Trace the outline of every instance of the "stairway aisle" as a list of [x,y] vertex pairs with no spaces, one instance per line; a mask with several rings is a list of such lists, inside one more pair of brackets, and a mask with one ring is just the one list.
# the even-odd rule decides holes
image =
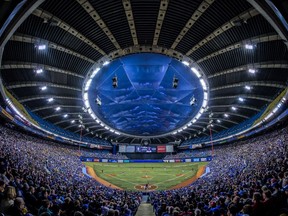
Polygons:
[[147,203],[147,199],[148,197],[149,196],[145,195],[142,197],[142,201],[139,207],[138,208],[137,212],[135,216],[155,216],[155,213],[153,212],[153,208],[151,204],[152,203]]

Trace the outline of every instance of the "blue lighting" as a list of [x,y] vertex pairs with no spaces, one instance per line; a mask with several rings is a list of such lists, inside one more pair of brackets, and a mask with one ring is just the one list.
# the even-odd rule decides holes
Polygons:
[[[181,127],[190,122],[200,109],[203,101],[203,89],[199,80],[188,66],[175,59],[161,54],[146,53],[128,55],[114,60],[104,67],[96,74],[91,83],[88,93],[88,98],[91,108],[97,117],[104,123],[110,127],[124,133],[137,136],[156,136],[170,132]],[[173,80],[176,76],[178,80],[178,84],[177,88],[173,88]],[[197,103],[193,106],[190,105],[191,98],[197,98]],[[113,86],[112,78],[117,77],[117,87]],[[101,105],[96,101],[101,99]]]

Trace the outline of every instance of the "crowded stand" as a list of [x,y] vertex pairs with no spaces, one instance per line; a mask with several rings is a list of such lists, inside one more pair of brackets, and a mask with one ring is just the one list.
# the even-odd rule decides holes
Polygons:
[[18,216],[27,215],[47,215],[51,216],[58,215],[64,216],[83,215],[134,215],[141,200],[141,194],[136,192],[127,194],[127,192],[113,189],[104,186],[98,183],[93,179],[88,177],[82,173],[83,166],[79,159],[78,148],[74,147],[69,147],[36,138],[31,137],[5,127],[1,126],[0,131],[0,142],[1,146],[0,159],[0,212],[4,215]]
[[[141,202],[142,193],[118,190],[103,186],[88,176],[83,174],[82,169],[84,165],[80,162],[78,148],[71,146],[66,146],[26,135],[1,125],[0,136],[1,151],[0,156],[0,212],[4,215],[18,216],[29,215],[53,215],[67,216],[80,215],[114,216],[118,215],[131,216],[135,214]],[[283,216],[288,215],[288,149],[286,144],[288,139],[288,127],[262,136],[229,145],[215,147],[215,155],[209,165],[211,172],[200,178],[190,186],[175,190],[149,192],[149,200],[153,208],[156,216],[188,215],[195,216],[216,215],[231,216]],[[209,154],[210,149],[195,151],[201,154]],[[91,154],[106,154],[106,151],[95,151]],[[177,157],[187,156],[187,152],[183,154],[179,153]],[[81,153],[88,154],[88,150],[81,149]],[[113,155],[120,158],[124,155]]]
[[288,195],[288,149],[286,144],[288,139],[288,127],[278,131],[234,144],[215,148],[216,155],[209,164],[211,172],[204,176],[188,187],[176,190],[168,191],[154,192],[150,194],[153,207],[157,216],[184,215],[201,215],[258,216],[288,215],[287,201]]
[[81,151],[81,155],[85,157],[92,157],[106,159],[114,159],[116,160],[121,159],[119,160],[124,159],[128,159],[128,157],[127,156],[120,153],[113,154],[109,152],[106,150],[98,150],[84,149]]
[[197,149],[199,150],[194,150],[186,152],[180,152],[176,154],[165,155],[164,160],[177,159],[182,159],[194,157],[206,157],[211,155],[211,149]]

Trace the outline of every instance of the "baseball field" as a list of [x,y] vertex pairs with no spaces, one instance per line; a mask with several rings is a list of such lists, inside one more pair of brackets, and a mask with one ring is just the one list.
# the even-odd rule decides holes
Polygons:
[[92,176],[98,181],[107,186],[114,187],[126,190],[134,191],[138,190],[143,191],[160,190],[164,190],[182,187],[192,183],[194,181],[204,173],[207,162],[179,163],[105,163],[89,162],[85,162],[88,172]]

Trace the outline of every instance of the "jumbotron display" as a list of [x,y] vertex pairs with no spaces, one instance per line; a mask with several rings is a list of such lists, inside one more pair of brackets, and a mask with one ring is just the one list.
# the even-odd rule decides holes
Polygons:
[[119,148],[119,152],[124,153],[169,153],[174,152],[174,147],[173,145],[159,146],[144,146],[126,145],[120,145]]

